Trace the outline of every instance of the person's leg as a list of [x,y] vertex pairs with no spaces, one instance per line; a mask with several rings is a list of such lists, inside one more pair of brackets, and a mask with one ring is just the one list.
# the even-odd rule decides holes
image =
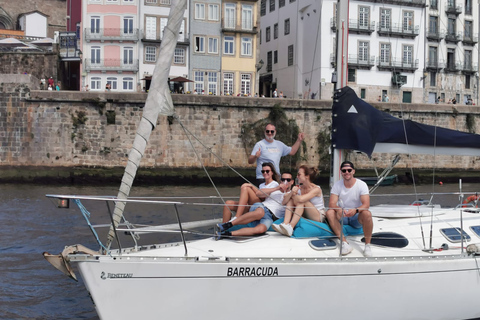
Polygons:
[[250,211],[240,217],[239,217],[233,221],[232,222],[232,226],[237,225],[241,225],[249,223],[253,221],[260,220],[264,216],[265,212],[263,208],[264,207],[258,206],[260,207],[252,207],[253,211]]
[[[330,227],[336,236],[340,239],[341,235],[341,227],[340,220],[342,217],[342,209],[328,209],[326,213],[326,217],[330,226]],[[345,237],[344,237],[340,240],[345,241],[346,241]]]
[[223,223],[227,222],[228,221],[232,218],[232,213],[233,211],[237,211],[238,206],[238,202],[236,201],[231,200],[227,200],[223,209],[222,222]]
[[248,205],[251,205],[255,203],[260,202],[260,200],[256,195],[254,189],[248,184],[243,184],[241,188],[240,197],[238,203],[238,208],[236,212],[236,217],[238,218],[248,211]]
[[373,229],[373,222],[371,212],[367,210],[361,210],[361,211],[358,215],[358,220],[361,225],[362,225],[364,233],[365,239],[365,244],[370,244],[371,242],[372,235]]
[[286,205],[286,207],[284,219],[284,224],[289,224],[291,220],[294,213],[295,207],[292,199],[290,199]]
[[244,228],[231,232],[231,235],[234,236],[247,236],[265,233],[267,230],[266,226],[265,225],[260,223],[256,227],[250,228]]
[[294,213],[289,224],[290,224],[292,228],[295,228],[296,224],[297,224],[304,213],[305,205],[304,203],[296,203]]

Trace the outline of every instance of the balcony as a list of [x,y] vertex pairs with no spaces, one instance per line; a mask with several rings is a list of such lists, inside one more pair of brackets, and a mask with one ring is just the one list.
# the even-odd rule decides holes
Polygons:
[[413,28],[404,28],[402,24],[393,24],[390,26],[378,26],[378,30],[377,31],[380,36],[395,37],[408,38],[412,38],[412,39],[419,35],[419,31],[420,27],[418,25]]
[[446,33],[445,37],[445,41],[448,42],[453,43],[457,43],[461,41],[463,37],[461,32],[457,32],[459,33]]
[[443,39],[445,38],[445,32],[444,30],[438,31],[439,30],[434,30],[428,29],[426,35],[427,39],[431,41],[435,41],[439,42]]
[[350,68],[359,69],[363,69],[367,70],[372,68],[375,64],[375,56],[361,57],[357,55],[350,54],[349,56],[348,54],[348,65]]
[[[157,32],[147,34],[143,29],[141,30],[140,31],[141,36],[141,41],[147,43],[160,43],[163,39],[163,34],[164,33],[160,34]],[[190,42],[189,35],[182,32],[180,32],[177,39],[177,43],[182,45],[189,46]]]
[[101,72],[110,71],[116,71],[120,73],[125,71],[138,72],[139,68],[139,62],[137,58],[129,63],[125,63],[124,59],[102,59],[94,61],[91,59],[85,59],[85,69],[87,72],[94,71],[103,71]]
[[372,21],[369,23],[359,23],[359,21],[355,19],[350,19],[349,22],[349,31],[350,33],[363,34],[372,34],[375,30],[375,23],[376,22]]
[[253,24],[251,20],[246,20],[238,21],[237,23],[236,19],[224,19],[226,18],[222,19],[222,32],[232,32],[239,33],[256,34],[257,32],[257,27]]
[[432,59],[434,60],[427,60],[426,63],[425,68],[430,71],[437,71],[442,69],[445,68],[445,64],[444,60]]
[[449,73],[456,73],[460,71],[463,71],[463,63],[459,62],[457,62],[447,61],[447,63],[444,69],[444,72]]
[[461,5],[453,5],[447,4],[445,11],[448,14],[453,14],[457,16],[462,13],[462,9],[463,9]]
[[380,61],[380,59],[378,59],[377,64],[377,68],[380,70],[394,70],[397,72],[413,72],[418,69],[419,60],[418,59],[414,61],[404,61],[400,59],[399,59],[394,58],[389,61]]
[[470,32],[469,34],[465,34],[462,41],[464,45],[469,46],[473,46],[477,44],[478,42],[478,35],[476,34],[472,35]]
[[473,74],[477,72],[478,70],[478,65],[476,64],[464,62],[463,67],[462,73],[467,74]]
[[97,29],[85,28],[85,39],[87,42],[94,41],[102,41],[100,42],[109,41],[133,41],[135,42],[139,40],[139,31],[137,28],[133,29],[113,28],[101,28]]
[[362,1],[372,3],[380,3],[381,5],[388,4],[392,4],[401,6],[416,7],[426,7],[426,1],[424,0],[359,0]]

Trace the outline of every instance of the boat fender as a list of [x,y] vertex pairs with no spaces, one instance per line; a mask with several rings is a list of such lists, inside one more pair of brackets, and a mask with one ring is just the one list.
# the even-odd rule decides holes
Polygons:
[[[465,205],[471,203],[469,202],[474,202],[478,200],[480,197],[479,195],[472,195],[468,197],[463,201],[464,206],[461,207],[468,207]],[[477,206],[475,207],[478,207],[478,203]]]
[[467,253],[470,254],[480,255],[480,244],[469,244],[466,249]]

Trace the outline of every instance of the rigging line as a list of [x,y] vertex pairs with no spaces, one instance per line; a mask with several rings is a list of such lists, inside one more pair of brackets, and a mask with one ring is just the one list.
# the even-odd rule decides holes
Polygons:
[[[434,195],[435,189],[435,182],[436,162],[436,152],[437,132],[437,123],[438,111],[439,110],[435,109],[434,128],[434,137],[433,162],[433,166],[432,171],[433,169],[432,180],[432,192]],[[432,236],[433,228],[433,209],[432,207],[430,218],[431,216],[430,227],[430,248],[432,248],[433,234]],[[432,199],[433,199],[433,194],[430,201],[430,204]]]
[[[316,53],[318,45],[318,39],[320,31],[321,24],[322,18],[321,20],[322,15],[320,14],[319,15],[318,21],[319,20],[317,27],[317,33],[315,39],[315,43],[314,50],[312,58],[312,65],[310,75],[308,90],[309,95],[310,95],[311,89],[312,80],[314,67],[316,58]],[[323,12],[322,11],[322,9],[323,1],[320,1],[320,7],[318,10],[319,13]],[[318,89],[321,90],[321,88]]]

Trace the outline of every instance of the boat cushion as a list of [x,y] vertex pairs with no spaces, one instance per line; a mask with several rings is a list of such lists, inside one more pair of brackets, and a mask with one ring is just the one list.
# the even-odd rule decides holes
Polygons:
[[[301,238],[320,237],[325,238],[336,237],[331,230],[328,224],[307,219],[302,218],[297,224],[294,230],[292,237],[297,238]],[[343,225],[343,231],[346,236],[351,235],[359,235],[363,234],[363,228],[354,228],[348,225]],[[274,222],[274,224],[279,224],[283,222],[283,218]],[[274,231],[271,227],[268,231]]]

